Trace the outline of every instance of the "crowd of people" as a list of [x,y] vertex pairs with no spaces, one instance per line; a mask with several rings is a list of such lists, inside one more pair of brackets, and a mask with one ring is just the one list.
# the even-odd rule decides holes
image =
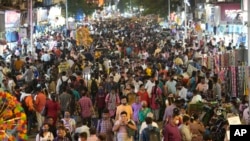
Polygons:
[[[9,92],[21,102],[26,114],[29,135],[36,133],[36,141],[113,141],[153,141],[160,141],[163,137],[163,141],[207,141],[212,140],[209,134],[204,135],[207,129],[199,119],[199,111],[191,114],[187,112],[189,104],[214,100],[224,101],[225,95],[217,74],[201,65],[198,58],[199,54],[213,52],[215,48],[222,48],[221,43],[215,45],[207,39],[202,39],[199,43],[190,37],[184,45],[178,40],[180,31],[162,30],[155,20],[143,19],[125,19],[97,22],[91,24],[93,32],[92,36],[93,42],[90,47],[77,46],[75,38],[67,38],[61,33],[46,34],[35,41],[36,51],[17,54],[13,53],[10,62],[1,61],[1,90]],[[243,99],[240,110],[234,103],[235,112],[242,115],[243,119],[247,119],[247,100]],[[193,72],[191,76],[184,75],[190,63],[198,70]]]

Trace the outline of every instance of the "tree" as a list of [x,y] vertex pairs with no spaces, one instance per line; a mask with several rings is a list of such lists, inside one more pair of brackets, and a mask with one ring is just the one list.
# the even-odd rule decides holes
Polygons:
[[94,2],[96,1],[83,0],[68,0],[68,9],[69,15],[75,15],[79,10],[84,12],[87,15],[89,15],[93,13],[95,9],[96,9],[98,8],[98,4]]
[[[134,0],[137,4],[138,5],[144,8],[144,10],[143,14],[157,14],[161,16],[162,17],[166,17],[168,14],[168,2],[169,4],[168,0]],[[180,0],[170,0],[170,10],[171,12],[176,11],[178,5],[179,6],[180,6],[182,1]]]
[[120,0],[117,5],[117,7],[120,11],[121,13],[125,12],[128,8],[130,3],[130,0]]

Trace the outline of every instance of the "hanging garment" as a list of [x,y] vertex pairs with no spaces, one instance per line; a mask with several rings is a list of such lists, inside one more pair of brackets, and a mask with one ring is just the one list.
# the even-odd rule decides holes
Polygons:
[[232,91],[231,95],[232,97],[236,97],[237,95],[237,87],[236,89],[237,85],[236,81],[237,83],[236,76],[236,67],[231,66],[231,76],[232,82],[231,86],[232,90],[231,93]]
[[19,33],[19,37],[22,38],[26,38],[27,36],[27,29],[25,28],[20,28]]

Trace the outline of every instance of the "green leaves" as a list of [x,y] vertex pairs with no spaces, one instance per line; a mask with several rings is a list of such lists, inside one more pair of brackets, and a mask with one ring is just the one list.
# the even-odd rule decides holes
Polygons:
[[81,10],[80,11],[82,10],[86,15],[89,15],[93,13],[95,9],[99,8],[98,7],[98,4],[97,3],[93,3],[93,1],[83,0],[68,0],[68,6],[69,16],[75,15],[77,12],[77,11]]

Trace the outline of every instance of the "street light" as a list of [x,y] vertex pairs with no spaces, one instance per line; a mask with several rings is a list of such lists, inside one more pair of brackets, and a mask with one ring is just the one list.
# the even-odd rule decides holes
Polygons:
[[184,12],[185,10],[184,15],[184,40],[183,38],[184,42],[183,42],[184,44],[186,37],[187,39],[187,6],[190,6],[190,4],[188,0],[184,0]]
[[66,29],[68,29],[68,0],[65,0],[65,4],[66,14]]
[[170,4],[171,2],[170,1],[172,0],[168,0],[168,19],[170,23]]
[[34,53],[35,51],[35,49],[33,47],[33,0],[30,0],[29,3],[29,16],[30,20],[29,18],[30,30],[30,51]]

